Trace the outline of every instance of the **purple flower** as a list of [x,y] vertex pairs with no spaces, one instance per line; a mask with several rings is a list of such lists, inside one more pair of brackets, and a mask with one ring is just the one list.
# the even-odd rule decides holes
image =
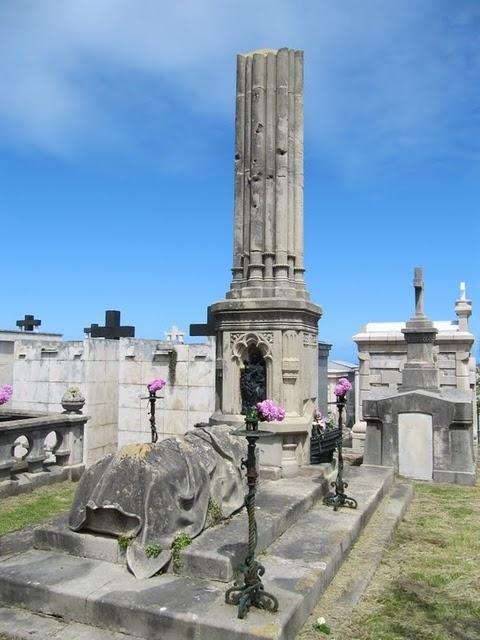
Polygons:
[[342,377],[338,381],[336,387],[335,385],[334,394],[337,396],[343,396],[349,391],[353,388],[351,384],[347,378]]
[[258,412],[260,420],[269,422],[274,421],[282,421],[285,417],[285,410],[282,408],[275,405],[273,401],[268,399],[261,402],[257,403],[256,408]]
[[12,385],[8,384],[5,384],[4,386],[0,388],[0,405],[4,404],[5,403],[9,400],[13,393],[13,389]]
[[158,378],[160,379],[154,379],[147,384],[148,391],[152,393],[156,393],[155,392],[160,390],[166,385],[166,381],[162,379]]

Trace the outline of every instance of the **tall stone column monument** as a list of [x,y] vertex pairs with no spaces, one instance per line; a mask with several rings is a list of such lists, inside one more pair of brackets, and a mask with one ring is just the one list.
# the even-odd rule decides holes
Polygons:
[[317,325],[322,312],[320,307],[310,302],[304,281],[303,182],[303,52],[285,49],[265,49],[237,56],[235,168],[235,206],[232,281],[225,299],[210,306],[208,312],[208,325],[191,325],[191,335],[215,335],[217,348],[216,373],[216,410],[211,420],[216,423],[239,424],[243,422],[242,411],[252,398],[271,399],[286,409],[287,417],[282,423],[265,425],[277,434],[263,447],[262,462],[288,474],[285,468],[308,462],[309,435],[317,394],[318,378],[317,355]]

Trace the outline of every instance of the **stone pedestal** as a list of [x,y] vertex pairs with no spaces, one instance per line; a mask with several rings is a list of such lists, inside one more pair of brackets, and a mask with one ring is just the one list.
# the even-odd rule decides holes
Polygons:
[[262,427],[279,435],[261,443],[263,465],[282,467],[283,444],[290,442],[297,444],[296,455],[299,464],[309,464],[309,438],[317,392],[317,325],[319,314],[318,307],[306,301],[264,299],[260,300],[224,301],[210,306],[210,316],[214,319],[217,339],[217,367],[216,372],[217,406],[211,422],[241,425],[244,420],[240,387],[240,375],[251,346],[260,349],[266,364],[266,397],[271,398],[286,410],[286,418],[280,423],[263,423]]
[[363,453],[365,444],[366,430],[367,425],[364,420],[360,420],[354,423],[352,430],[352,449],[354,453]]

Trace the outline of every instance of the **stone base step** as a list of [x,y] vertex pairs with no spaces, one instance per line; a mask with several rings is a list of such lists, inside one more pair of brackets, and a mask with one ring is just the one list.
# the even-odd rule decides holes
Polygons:
[[146,580],[137,580],[120,565],[50,551],[32,550],[22,554],[0,558],[0,604],[49,615],[67,622],[75,622],[151,640],[234,640],[292,640],[337,569],[378,503],[391,485],[393,478],[391,469],[352,467],[345,470],[349,485],[348,491],[360,503],[357,510],[345,508],[336,512],[320,503],[303,515],[259,557],[266,570],[263,581],[266,590],[278,598],[280,605],[277,614],[251,608],[246,619],[238,620],[236,608],[224,602],[226,585],[219,582],[166,574]]
[[[181,575],[228,582],[233,580],[235,572],[245,559],[248,522],[246,511],[242,511],[221,524],[206,530],[181,552],[176,572]],[[317,467],[315,477],[302,477],[277,481],[262,481],[257,494],[258,550],[263,550],[290,527],[318,501],[328,490],[328,477],[321,476]],[[120,548],[115,537],[95,534],[73,532],[68,529],[66,518],[59,527],[58,523],[37,528],[34,534],[34,547],[38,549],[65,552],[82,557],[126,565],[125,551]]]

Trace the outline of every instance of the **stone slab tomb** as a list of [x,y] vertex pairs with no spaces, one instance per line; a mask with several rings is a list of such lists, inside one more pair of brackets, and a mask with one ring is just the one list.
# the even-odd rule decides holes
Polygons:
[[[336,513],[324,505],[321,498],[328,487],[329,476],[322,477],[320,468],[304,467],[302,477],[261,482],[258,494],[259,551],[264,551],[260,558],[266,570],[263,580],[266,590],[275,594],[280,604],[278,612],[272,613],[252,608],[244,620],[237,619],[237,608],[225,603],[225,591],[244,557],[246,547],[247,515],[243,509],[224,522],[205,531],[180,553],[177,574],[170,569],[147,579],[138,579],[128,571],[116,538],[96,533],[75,533],[59,525],[36,530],[34,549],[0,556],[0,604],[9,609],[5,619],[14,620],[22,616],[21,611],[41,612],[45,619],[53,619],[69,625],[73,634],[78,624],[88,625],[84,637],[95,638],[101,629],[149,640],[223,640],[227,638],[237,640],[290,640],[294,638],[383,497],[389,492],[393,479],[392,469],[347,467],[345,474],[359,501],[359,509]],[[0,634],[6,628],[0,615]]]
[[425,314],[423,306],[423,278],[421,269],[416,268],[414,281],[416,309],[415,314],[402,330],[407,344],[407,358],[402,373],[401,384],[398,392],[390,395],[372,393],[369,399],[363,402],[363,415],[367,425],[364,460],[366,464],[393,467],[398,474],[418,479],[465,484],[474,484],[476,480],[474,446],[472,401],[470,389],[440,389],[439,368],[434,355],[434,346],[437,330]]

